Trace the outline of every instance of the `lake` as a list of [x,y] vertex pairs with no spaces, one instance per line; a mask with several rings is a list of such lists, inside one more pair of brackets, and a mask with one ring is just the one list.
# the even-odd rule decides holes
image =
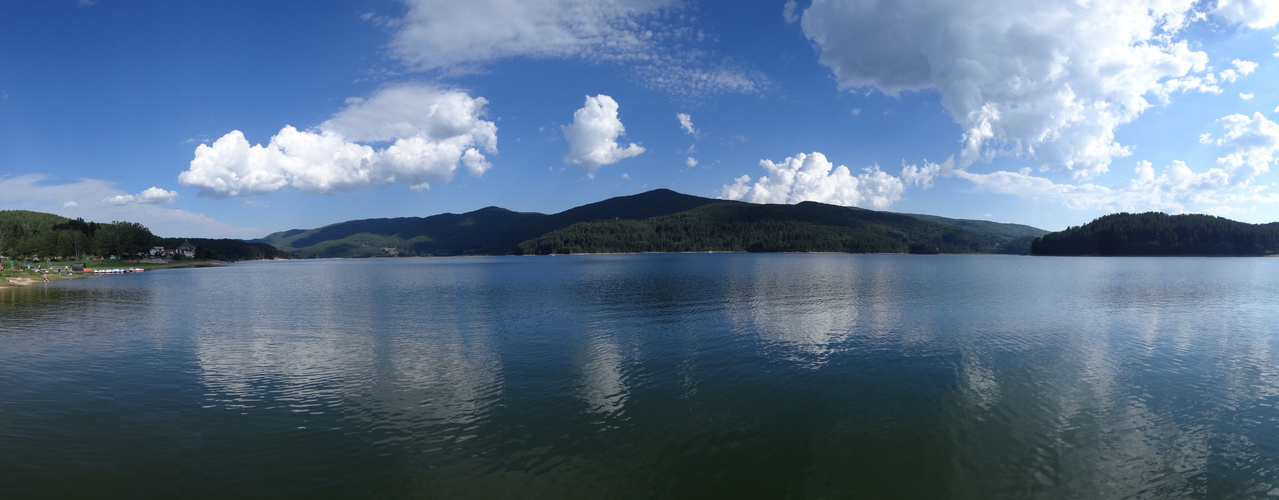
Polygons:
[[1059,258],[1000,256],[788,254],[656,254],[540,257],[487,257],[265,262],[101,277],[0,291],[0,497],[292,498],[1066,498],[1279,497],[1279,258]]

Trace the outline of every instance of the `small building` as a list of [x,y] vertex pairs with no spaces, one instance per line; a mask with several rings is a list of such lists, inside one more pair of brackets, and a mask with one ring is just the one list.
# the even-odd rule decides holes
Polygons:
[[179,255],[185,258],[195,258],[196,247],[190,243],[185,239],[181,245],[179,245],[175,253],[177,255]]

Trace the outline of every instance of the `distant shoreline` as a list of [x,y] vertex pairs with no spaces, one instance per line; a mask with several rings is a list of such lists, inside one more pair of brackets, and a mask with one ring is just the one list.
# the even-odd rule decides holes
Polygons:
[[[153,262],[145,262],[113,261],[109,266],[102,266],[103,269],[125,267],[139,268],[148,271],[168,269],[212,267],[229,264],[227,262],[214,260],[207,261]],[[44,284],[44,274],[31,272],[17,275],[0,276],[0,288],[13,288],[33,285]],[[86,273],[76,274],[70,277],[52,273],[48,273],[49,283],[61,281],[95,277],[95,273]],[[73,262],[59,262],[57,266],[69,266]],[[86,267],[91,269],[95,267],[86,262]]]

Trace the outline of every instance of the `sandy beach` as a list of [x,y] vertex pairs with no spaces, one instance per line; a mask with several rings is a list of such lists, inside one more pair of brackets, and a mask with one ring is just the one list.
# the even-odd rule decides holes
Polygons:
[[7,277],[4,282],[0,282],[0,287],[9,287],[30,285],[43,282],[42,277],[13,276],[15,277]]

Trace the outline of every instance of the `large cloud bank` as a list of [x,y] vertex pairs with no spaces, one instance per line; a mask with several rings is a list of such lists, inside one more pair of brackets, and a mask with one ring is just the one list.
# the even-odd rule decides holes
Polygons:
[[[422,85],[407,85],[385,89],[367,99],[350,99],[347,108],[313,130],[300,130],[287,125],[265,145],[251,145],[241,131],[232,131],[212,143],[199,145],[188,170],[178,175],[180,184],[199,188],[201,195],[220,197],[268,193],[291,187],[302,191],[324,193],[349,191],[379,184],[406,184],[415,189],[429,188],[429,182],[448,182],[461,167],[477,178],[492,167],[483,153],[497,153],[497,125],[484,119],[486,99],[472,97],[463,92]],[[379,149],[370,144],[388,144]]]
[[830,204],[884,209],[901,198],[905,188],[903,181],[882,171],[876,166],[863,169],[863,173],[854,175],[848,167],[842,165],[836,166],[820,152],[808,154],[801,153],[777,163],[766,159],[760,161],[760,166],[768,172],[752,184],[750,176],[744,175],[736,179],[734,184],[722,186],[720,198],[758,203],[793,204],[805,201],[813,201]]
[[626,131],[618,116],[618,103],[610,96],[601,94],[593,97],[587,96],[583,107],[574,112],[574,121],[562,129],[570,147],[570,153],[563,159],[566,163],[580,165],[592,178],[595,171],[602,166],[612,164],[623,159],[635,156],[645,152],[644,148],[634,143],[624,147],[616,141]]
[[[964,130],[960,166],[997,156],[1030,157],[1075,179],[1089,179],[1107,170],[1113,159],[1130,155],[1133,149],[1116,141],[1115,128],[1132,121],[1153,104],[1179,91],[1220,92],[1217,82],[1250,72],[1254,65],[1244,60],[1227,74],[1214,73],[1205,54],[1178,37],[1183,28],[1205,15],[1196,11],[1196,0],[1079,1],[1075,0],[991,0],[981,1],[921,0],[906,2],[871,0],[814,0],[800,20],[805,35],[820,49],[820,62],[831,68],[841,88],[876,89],[889,95],[936,88],[948,113]],[[1219,0],[1209,14],[1228,22],[1260,29],[1279,23],[1279,3],[1269,0]]]
[[1055,201],[1073,209],[1100,209],[1108,211],[1158,210],[1177,213],[1185,211],[1190,204],[1206,206],[1208,212],[1228,216],[1241,211],[1238,206],[1243,203],[1279,203],[1279,194],[1267,192],[1270,187],[1256,182],[1258,175],[1268,172],[1279,153],[1279,125],[1259,113],[1250,116],[1239,114],[1223,117],[1220,122],[1224,132],[1218,137],[1208,133],[1199,139],[1203,143],[1228,148],[1233,151],[1217,159],[1215,166],[1197,173],[1183,161],[1173,161],[1158,174],[1150,161],[1138,161],[1134,169],[1134,178],[1121,186],[1104,186],[1090,183],[1078,185],[1056,183],[1046,178],[1033,176],[1029,168],[1016,172],[1003,171],[981,174],[958,170],[941,173],[968,180],[985,191],[1017,195],[1025,198]]

